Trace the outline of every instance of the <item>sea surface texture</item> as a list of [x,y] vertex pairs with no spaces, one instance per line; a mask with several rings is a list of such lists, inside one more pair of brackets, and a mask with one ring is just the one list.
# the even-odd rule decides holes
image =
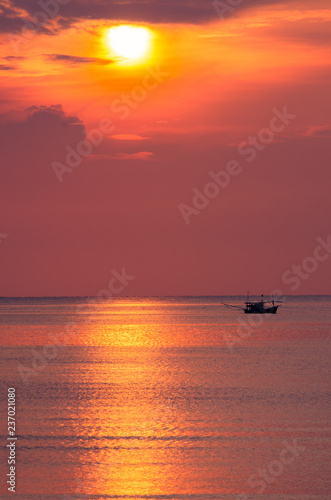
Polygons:
[[[1,388],[0,428],[1,438],[0,474],[0,498],[27,500],[113,499],[186,500],[331,500],[330,467],[330,361],[331,297],[327,296],[289,297],[275,315],[245,315],[242,310],[230,310],[221,303],[243,304],[244,297],[121,298],[93,301],[83,298],[0,298]],[[7,402],[8,388],[16,389],[15,493],[8,491],[8,455]]]

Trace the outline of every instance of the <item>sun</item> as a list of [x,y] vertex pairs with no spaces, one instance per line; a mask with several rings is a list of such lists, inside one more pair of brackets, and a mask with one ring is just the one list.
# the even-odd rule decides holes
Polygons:
[[108,42],[112,50],[118,55],[128,59],[138,59],[144,57],[147,53],[149,49],[151,38],[150,32],[147,28],[129,25],[123,25],[115,27],[109,29],[107,34],[108,38]]

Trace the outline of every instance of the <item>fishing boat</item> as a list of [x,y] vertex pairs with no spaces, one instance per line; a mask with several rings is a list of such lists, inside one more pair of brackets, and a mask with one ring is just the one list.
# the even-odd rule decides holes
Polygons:
[[264,301],[263,295],[261,295],[261,300],[257,302],[253,302],[249,300],[249,294],[245,303],[244,313],[249,314],[276,314],[279,306],[274,304],[276,303],[275,302],[273,298],[269,301]]
[[276,314],[278,309],[279,305],[275,305],[275,301],[273,297],[270,301],[265,301],[263,295],[261,295],[261,300],[256,302],[250,300],[249,293],[247,291],[247,298],[245,304],[244,302],[244,307],[236,305],[226,304],[224,303],[223,305],[231,309],[243,310],[244,314]]

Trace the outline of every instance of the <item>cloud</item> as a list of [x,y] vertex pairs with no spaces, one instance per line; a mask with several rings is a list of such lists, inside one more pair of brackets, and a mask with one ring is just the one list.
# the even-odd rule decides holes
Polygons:
[[113,59],[92,58],[90,57],[82,57],[70,55],[60,54],[43,54],[45,55],[43,56],[52,61],[58,62],[62,62],[70,65],[81,64],[98,63],[96,64],[106,65],[115,62],[115,60]]
[[49,106],[38,106],[34,105],[24,109],[27,114],[27,123],[35,123],[47,125],[53,124],[60,125],[63,127],[76,127],[81,130],[85,134],[85,126],[82,121],[78,117],[74,116],[66,116],[61,104],[57,104]]
[[[37,31],[52,33],[59,29],[65,29],[80,21],[88,19],[95,20],[105,20],[114,21],[123,20],[138,22],[175,23],[199,24],[218,20],[220,16],[213,1],[197,0],[129,0],[121,2],[117,0],[71,0],[64,5],[54,2],[53,15],[48,13],[48,18],[37,27]],[[38,12],[44,12],[40,5],[45,5],[47,1],[36,4],[35,0],[12,0],[9,7],[2,6],[0,10],[0,32],[16,33],[26,27],[27,21],[31,23]],[[245,9],[259,6],[283,3],[279,0],[244,0],[235,7],[230,7],[225,13],[224,18],[232,16]]]
[[133,141],[146,140],[150,138],[148,137],[144,137],[139,135],[133,134],[117,134],[111,136],[111,139],[126,141]]
[[330,138],[331,136],[331,127],[330,125],[328,126],[314,126],[310,127],[306,133],[304,135],[308,137],[313,137]]
[[0,65],[0,71],[6,71],[15,70],[16,68],[16,66],[1,64]]
[[4,61],[2,62],[0,62],[0,71],[8,71],[15,70],[17,69],[17,65],[15,63],[25,59],[24,57],[20,56],[8,56],[6,57],[0,58],[1,61]]
[[[52,15],[47,14],[37,3],[30,1],[25,2],[17,1],[7,1],[5,6],[4,4],[4,0],[1,1],[0,8],[0,33],[16,34],[20,32],[24,32],[28,29],[35,31],[46,33],[51,33],[51,23]],[[34,23],[34,16],[37,16],[37,18]]]
[[117,156],[112,156],[111,159],[124,160],[151,160],[155,153],[143,151],[142,152],[132,153],[118,153]]
[[25,60],[26,58],[22,56],[8,56],[3,58],[4,60],[13,61]]
[[[48,106],[31,106],[18,116],[14,114],[8,117],[8,121],[0,120],[0,146],[2,154],[2,188],[3,192],[11,191],[13,197],[18,201],[24,196],[28,199],[34,194],[38,193],[38,186],[42,189],[46,186],[52,188],[57,182],[51,163],[55,161],[64,162],[67,152],[67,147],[74,147],[85,138],[86,130],[83,122],[78,117],[67,115],[60,104]],[[33,178],[36,183],[36,188],[31,188]],[[31,189],[25,189],[28,184]]]
[[89,162],[96,160],[111,160],[115,158],[112,154],[100,153],[94,153],[96,154],[91,154],[86,157],[86,161],[90,161]]
[[22,29],[23,25],[22,21],[21,12],[7,5],[5,6],[2,2],[0,5],[0,32],[5,33],[16,32]]
[[150,152],[138,152],[136,153],[117,153],[116,155],[112,154],[102,153],[90,154],[86,159],[86,161],[92,162],[96,160],[147,160],[151,160],[154,155],[154,153]]

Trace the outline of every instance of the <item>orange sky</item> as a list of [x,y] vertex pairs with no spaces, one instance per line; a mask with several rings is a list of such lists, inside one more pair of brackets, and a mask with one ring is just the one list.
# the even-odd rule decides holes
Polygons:
[[[0,295],[94,295],[108,283],[110,270],[126,268],[136,278],[123,293],[129,295],[185,295],[243,293],[248,289],[267,293],[276,287],[293,294],[290,283],[284,282],[283,274],[314,254],[316,238],[330,235],[330,68],[331,8],[327,1],[276,2],[253,1],[240,3],[220,19],[213,3],[185,1],[165,4],[158,0],[120,2],[48,0],[47,7],[58,15],[48,16],[33,2],[0,0],[1,144],[1,196],[3,207],[0,228],[0,247],[2,274]],[[121,59],[107,43],[106,30],[121,23],[148,27],[152,36],[149,55],[136,61]],[[193,205],[195,189],[203,192],[212,172],[224,171],[229,161],[237,161],[240,172],[201,209]],[[318,268],[300,280],[296,293],[329,293],[331,259],[318,263]],[[258,142],[249,156],[249,142],[272,123],[279,125],[268,142]],[[84,155],[77,152],[86,134],[94,142]],[[285,109],[292,116],[286,124],[274,118]],[[183,215],[183,204],[193,209],[187,221]],[[37,11],[42,22],[35,26]]]

